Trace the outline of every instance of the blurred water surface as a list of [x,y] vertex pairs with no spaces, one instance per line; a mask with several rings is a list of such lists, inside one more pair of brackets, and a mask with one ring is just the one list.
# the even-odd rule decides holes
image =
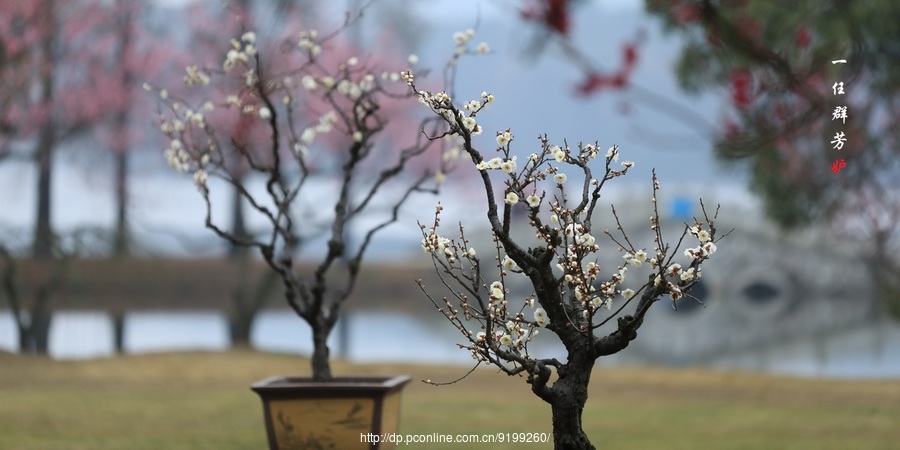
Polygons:
[[[900,323],[880,322],[867,326],[846,330],[823,337],[798,339],[770,347],[762,347],[721,355],[708,361],[706,365],[717,369],[758,371],[767,373],[811,377],[862,379],[867,378],[900,378]],[[335,355],[357,362],[436,363],[466,365],[472,362],[468,353],[456,347],[461,338],[453,327],[438,317],[421,317],[399,312],[363,311],[345,314],[345,327],[336,329],[329,341]],[[219,312],[206,311],[180,312],[131,312],[125,316],[124,351],[129,354],[176,351],[224,351],[231,347],[227,318]],[[112,318],[103,312],[71,312],[55,313],[50,336],[50,356],[56,359],[84,359],[113,356],[114,352]],[[312,351],[309,327],[289,311],[273,310],[261,313],[253,324],[251,343],[257,350],[307,355]],[[0,311],[0,349],[15,351],[19,346],[14,323],[9,311]],[[537,337],[531,348],[535,355],[563,357],[562,348],[546,333]],[[652,361],[638,361],[626,350],[622,353],[598,360],[601,365],[634,364],[652,364]]]

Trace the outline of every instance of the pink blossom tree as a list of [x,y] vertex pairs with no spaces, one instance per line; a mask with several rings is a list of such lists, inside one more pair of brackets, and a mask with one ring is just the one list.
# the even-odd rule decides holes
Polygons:
[[[135,14],[136,1],[123,0],[113,3],[85,0],[67,2],[25,0],[5,3],[0,13],[0,157],[15,155],[25,160],[33,160],[37,168],[36,215],[30,253],[49,275],[39,286],[33,296],[22,295],[7,283],[6,296],[13,307],[23,349],[45,353],[50,325],[50,300],[64,279],[66,263],[72,256],[72,249],[64,250],[53,230],[52,190],[56,155],[62,148],[79,140],[94,138],[102,147],[115,148],[123,159],[132,138],[126,128],[135,84],[133,72],[152,70],[154,60],[145,52],[138,59]],[[7,267],[4,280],[15,280],[16,250],[0,242]],[[125,210],[126,163],[120,163],[117,178],[120,212]]]
[[115,248],[124,246],[127,199],[127,154],[138,138],[130,124],[129,111],[136,101],[135,92],[140,86],[138,74],[154,74],[163,60],[159,48],[153,47],[137,21],[139,3],[131,0],[118,0],[112,3],[96,0],[58,1],[23,0],[6,4],[0,14],[0,53],[2,77],[0,84],[0,151],[8,154],[16,149],[34,160],[38,170],[37,187],[37,203],[32,254],[40,259],[52,257],[54,234],[52,220],[52,192],[54,161],[58,150],[76,139],[87,138],[92,131],[100,146],[111,149],[116,157],[117,234]]

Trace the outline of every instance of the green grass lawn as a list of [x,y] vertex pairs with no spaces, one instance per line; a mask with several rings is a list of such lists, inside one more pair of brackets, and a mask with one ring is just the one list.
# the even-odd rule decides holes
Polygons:
[[[306,360],[291,356],[235,351],[226,353],[179,353],[121,357],[91,361],[57,362],[47,359],[0,354],[0,449],[19,450],[94,449],[265,449],[260,400],[248,388],[252,382],[273,374],[308,374]],[[900,382],[845,382],[785,378],[692,370],[633,369],[595,370],[583,426],[598,449],[900,449]],[[532,395],[523,378],[512,379],[487,368],[454,385],[437,387],[419,383],[419,379],[450,380],[464,374],[466,369],[403,365],[351,365],[336,363],[335,374],[411,374],[415,380],[404,393],[400,433],[420,434],[443,433],[550,432],[549,407]],[[549,444],[507,444],[430,444],[408,448],[449,449],[549,449]]]

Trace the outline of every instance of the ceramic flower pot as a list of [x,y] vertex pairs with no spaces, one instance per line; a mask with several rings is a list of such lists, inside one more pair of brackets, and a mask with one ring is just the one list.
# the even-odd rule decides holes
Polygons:
[[327,382],[316,382],[309,378],[285,377],[272,377],[253,384],[251,389],[261,397],[263,403],[265,423],[270,450],[325,449],[347,450],[360,449],[392,449],[397,444],[390,442],[373,442],[372,436],[381,436],[387,433],[396,433],[399,419],[401,389],[411,380],[408,376],[379,377],[369,376],[365,377],[339,377]]

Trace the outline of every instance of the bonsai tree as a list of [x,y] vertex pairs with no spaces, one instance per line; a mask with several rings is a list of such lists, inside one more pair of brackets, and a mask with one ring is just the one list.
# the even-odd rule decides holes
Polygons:
[[[428,140],[419,132],[403,134],[404,130],[417,130],[437,121],[432,117],[410,125],[407,105],[416,99],[400,82],[399,74],[377,64],[392,60],[384,55],[357,56],[340,36],[358,17],[349,18],[333,33],[321,34],[314,30],[296,32],[270,46],[258,41],[255,32],[244,32],[223,47],[220,67],[187,66],[184,83],[203,92],[194,102],[176,97],[170,90],[146,85],[160,96],[163,106],[159,115],[160,130],[170,139],[164,157],[178,172],[191,173],[205,205],[205,226],[227,242],[255,249],[281,281],[288,306],[311,327],[313,347],[311,360],[313,380],[324,381],[332,378],[327,339],[339,317],[342,305],[352,294],[367,251],[377,233],[397,220],[400,209],[414,192],[435,192],[445,163],[440,156],[441,143]],[[254,236],[234,233],[216,220],[213,190],[237,189],[252,213],[265,224],[265,232]],[[299,245],[323,236],[327,242],[313,267],[297,265]],[[436,164],[426,164],[431,155]]]
[[[462,101],[446,92],[431,92],[417,87],[414,72],[403,72],[404,78],[423,103],[447,124],[442,134],[457,136],[479,175],[487,206],[486,218],[496,246],[485,256],[471,247],[461,223],[456,239],[440,232],[442,206],[438,204],[431,226],[422,225],[422,250],[429,253],[449,295],[440,299],[430,294],[420,279],[420,288],[447,320],[460,331],[465,341],[458,346],[470,352],[477,364],[492,364],[508,375],[525,375],[533,393],[551,405],[554,448],[558,450],[594,449],[582,428],[582,414],[594,365],[598,358],[623,351],[636,336],[651,306],[658,301],[671,301],[673,307],[691,299],[690,291],[702,275],[701,267],[716,251],[719,238],[713,218],[703,208],[703,217],[685,225],[676,245],[665,241],[656,200],[661,185],[653,172],[650,222],[652,243],[636,242],[624,231],[614,206],[610,213],[616,225],[614,230],[596,228],[602,189],[609,181],[625,175],[635,165],[628,161],[619,162],[620,150],[614,145],[603,151],[598,143],[570,146],[565,142],[554,143],[547,135],[540,136],[531,155],[519,159],[512,150],[517,138],[510,129],[498,131],[492,140],[484,139],[478,117],[495,98],[485,91],[476,99]],[[565,348],[566,358],[542,357],[530,352],[529,345],[542,329],[554,333]],[[526,278],[532,293],[516,298],[510,288],[514,277]],[[601,264],[601,252],[621,252],[619,264]],[[458,55],[466,54],[471,32],[457,35]],[[602,233],[611,241],[607,246],[596,237]],[[626,279],[637,281],[634,288],[626,288]],[[449,70],[456,70],[455,56]],[[683,244],[691,246],[679,252]]]

